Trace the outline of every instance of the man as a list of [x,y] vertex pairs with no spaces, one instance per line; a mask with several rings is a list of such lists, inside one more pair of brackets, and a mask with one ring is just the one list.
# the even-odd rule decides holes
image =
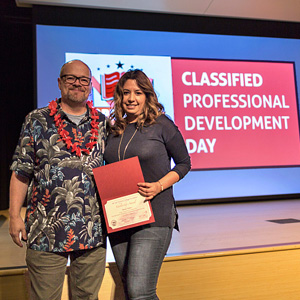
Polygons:
[[[73,60],[63,65],[58,80],[58,85],[61,92],[61,98],[50,102],[48,107],[34,110],[26,117],[11,166],[12,174],[10,186],[10,234],[13,240],[18,246],[22,247],[21,237],[27,244],[26,260],[31,282],[31,293],[33,299],[53,300],[61,299],[61,295],[68,256],[70,260],[70,288],[73,300],[78,299],[98,299],[98,294],[105,270],[105,238],[102,228],[98,197],[92,172],[92,168],[101,166],[103,162],[104,143],[106,138],[106,118],[91,105],[87,100],[92,88],[91,81],[91,72],[88,66],[79,60]],[[19,214],[27,194],[28,204],[24,223]]]

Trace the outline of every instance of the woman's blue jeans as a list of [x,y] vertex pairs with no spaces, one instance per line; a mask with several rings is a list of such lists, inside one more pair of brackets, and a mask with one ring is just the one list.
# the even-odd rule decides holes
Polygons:
[[155,300],[159,299],[156,294],[156,288],[159,272],[165,255],[170,244],[173,228],[165,227],[147,227],[143,226],[117,232],[109,235],[110,242],[115,259],[123,282],[125,295],[127,300]]

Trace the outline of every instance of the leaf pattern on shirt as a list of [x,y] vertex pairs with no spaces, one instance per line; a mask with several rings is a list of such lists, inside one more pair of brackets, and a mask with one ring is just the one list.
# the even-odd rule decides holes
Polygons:
[[[91,248],[101,245],[104,240],[102,228],[102,220],[100,215],[99,198],[94,179],[92,169],[103,164],[104,147],[107,133],[106,127],[107,122],[105,117],[99,112],[99,133],[97,143],[89,155],[83,154],[80,158],[66,146],[59,136],[48,108],[41,108],[29,113],[23,124],[19,141],[12,159],[11,169],[20,175],[28,178],[30,182],[27,195],[27,209],[25,223],[28,236],[28,248],[45,251],[63,252]],[[72,138],[78,138],[84,144],[89,141],[91,125],[90,111],[78,126],[70,121],[59,108],[61,114],[65,121],[66,127]]]
[[72,180],[65,180],[62,185],[62,187],[57,187],[53,190],[53,194],[55,193],[59,194],[54,198],[56,198],[55,203],[55,205],[59,204],[61,201],[65,201],[65,202],[67,206],[67,213],[71,210],[69,209],[76,208],[82,215],[82,207],[84,203],[83,199],[77,195],[84,192],[83,191],[80,187],[79,189],[80,183],[80,181],[78,181],[79,176],[75,176]]

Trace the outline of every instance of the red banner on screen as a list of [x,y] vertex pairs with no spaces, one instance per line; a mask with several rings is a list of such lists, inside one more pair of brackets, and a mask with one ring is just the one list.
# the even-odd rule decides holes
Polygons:
[[192,160],[192,169],[198,169],[283,166],[300,165],[300,159],[299,122],[298,117],[294,70],[294,63],[264,62],[172,59],[172,70],[174,101],[174,113],[175,121],[183,135]]

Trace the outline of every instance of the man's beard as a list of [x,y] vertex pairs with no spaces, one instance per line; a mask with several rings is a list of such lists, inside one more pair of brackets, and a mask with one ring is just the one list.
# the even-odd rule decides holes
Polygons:
[[77,103],[82,103],[86,101],[87,100],[87,96],[86,98],[85,93],[81,93],[80,91],[76,91],[75,94],[72,90],[68,90],[66,97],[70,102]]

